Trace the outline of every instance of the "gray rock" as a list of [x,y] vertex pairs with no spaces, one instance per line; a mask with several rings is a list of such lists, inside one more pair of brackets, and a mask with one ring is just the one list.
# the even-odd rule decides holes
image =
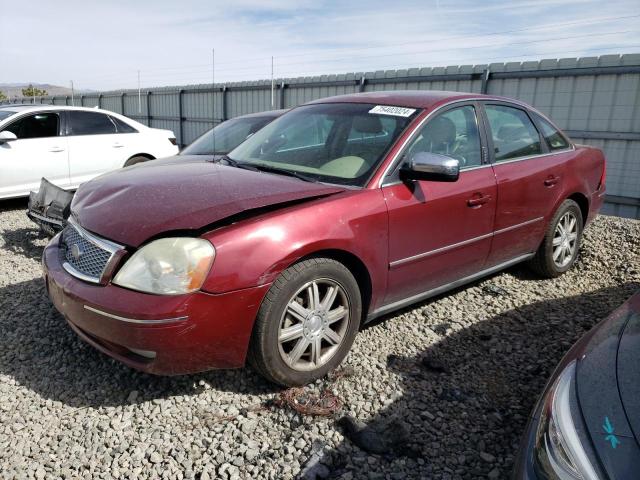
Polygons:
[[[640,222],[600,216],[585,230],[579,261],[569,272],[553,280],[537,279],[520,265],[484,281],[502,290],[499,294],[483,289],[485,283],[473,284],[396,313],[361,330],[346,361],[344,374],[322,379],[305,389],[316,396],[328,388],[343,402],[340,415],[358,419],[354,432],[380,446],[381,454],[363,451],[332,418],[306,416],[272,404],[281,390],[265,382],[250,369],[211,372],[183,377],[154,377],[138,373],[102,355],[76,337],[47,298],[41,276],[41,257],[47,239],[40,237],[24,214],[25,203],[7,202],[0,206],[0,452],[2,478],[124,478],[229,479],[368,478],[433,478],[454,480],[487,477],[499,480],[513,468],[513,445],[518,444],[533,404],[558,361],[574,341],[630,296],[640,283]],[[421,362],[422,358],[437,359],[449,367],[447,374]],[[400,420],[399,428],[388,428],[390,419]]]

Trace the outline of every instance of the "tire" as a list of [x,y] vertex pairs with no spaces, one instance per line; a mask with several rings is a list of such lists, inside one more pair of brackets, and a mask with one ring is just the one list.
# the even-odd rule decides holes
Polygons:
[[[248,362],[259,373],[272,382],[288,387],[304,385],[324,376],[339,365],[349,352],[359,328],[362,311],[362,302],[359,287],[353,275],[343,264],[329,258],[313,258],[295,264],[282,272],[269,289],[258,312],[249,347]],[[291,339],[280,341],[282,332]],[[332,287],[331,293],[336,293],[332,302],[329,294]],[[296,352],[302,352],[299,357]],[[320,353],[314,357],[316,351]]]
[[145,162],[150,160],[150,158],[143,156],[134,156],[127,160],[124,165],[123,168],[131,166],[140,163]]
[[[536,254],[529,262],[531,269],[539,275],[545,278],[556,278],[571,268],[575,262],[580,246],[583,229],[583,220],[581,211],[577,203],[567,198],[558,208],[548,226],[543,240]],[[575,226],[564,237],[561,231],[571,225],[571,219],[575,220]],[[570,238],[575,238],[572,244]],[[556,243],[561,245],[554,245],[554,238]]]

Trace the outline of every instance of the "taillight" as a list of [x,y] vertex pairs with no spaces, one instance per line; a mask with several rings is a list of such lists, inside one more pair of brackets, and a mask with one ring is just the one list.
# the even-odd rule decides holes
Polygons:
[[603,155],[603,170],[599,181],[597,191],[601,191],[605,189],[606,181],[606,157],[605,159]]
[[169,137],[169,140],[172,145],[177,145],[177,139],[174,137]]

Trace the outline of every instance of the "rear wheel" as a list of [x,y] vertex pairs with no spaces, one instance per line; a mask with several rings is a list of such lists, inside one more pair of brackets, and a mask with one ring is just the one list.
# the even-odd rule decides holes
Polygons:
[[139,163],[145,162],[151,160],[147,157],[143,156],[134,156],[129,159],[125,162],[124,167],[128,167]]
[[322,377],[339,365],[348,353],[359,327],[362,308],[360,293],[356,280],[347,268],[335,260],[324,258],[314,258],[296,264],[286,270],[277,278],[264,299],[256,320],[250,346],[249,361],[256,370],[272,382],[287,386],[303,385]]
[[580,245],[583,227],[583,220],[580,208],[573,200],[567,199],[560,206],[554,215],[547,229],[544,239],[535,256],[530,262],[532,269],[541,276],[548,278],[556,277],[567,271],[575,262]]

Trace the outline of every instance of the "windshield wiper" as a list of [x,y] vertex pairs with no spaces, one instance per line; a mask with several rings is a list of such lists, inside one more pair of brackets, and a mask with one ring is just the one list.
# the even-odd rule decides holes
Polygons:
[[260,171],[294,177],[307,182],[318,183],[316,179],[298,172],[290,170],[264,165],[245,162],[239,162],[231,158],[227,155],[223,155],[216,161],[219,163],[230,166],[254,171]]
[[307,182],[318,183],[318,181],[314,178],[295,171],[270,166],[262,165],[251,165],[257,170],[263,171],[265,172],[283,175],[294,177]]
[[216,162],[224,165],[231,166],[237,168],[245,169],[253,171],[258,171],[258,168],[252,165],[245,162],[239,162],[229,157],[228,155],[224,154]]

